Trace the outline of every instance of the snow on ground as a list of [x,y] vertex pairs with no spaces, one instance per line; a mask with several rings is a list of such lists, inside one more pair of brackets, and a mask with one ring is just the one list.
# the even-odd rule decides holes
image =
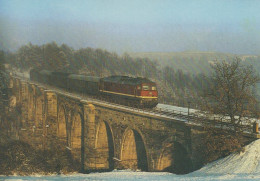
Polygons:
[[213,181],[224,180],[233,181],[256,180],[260,180],[260,140],[256,140],[250,144],[245,147],[245,151],[241,153],[233,154],[225,158],[218,160],[207,165],[201,169],[192,173],[185,175],[177,175],[169,173],[163,172],[142,172],[127,170],[115,170],[111,172],[98,173],[82,174],[63,175],[55,176],[31,176],[23,177],[19,176],[1,177],[0,175],[0,180],[102,180],[107,181],[140,180],[154,181],[167,180],[190,181]]
[[[179,113],[183,115],[188,115],[188,108],[186,107],[180,107],[171,105],[163,104],[159,103],[156,107],[157,110],[161,110],[163,111]],[[202,111],[195,109],[189,109],[190,116],[191,115],[195,115],[204,118],[207,116],[207,118],[209,118],[213,120],[215,119],[218,120],[222,120],[224,122],[230,122],[230,118],[228,116],[222,117],[224,116],[214,114],[210,115],[206,115],[200,112]],[[246,118],[242,118],[243,122],[240,124],[245,125],[251,125],[256,122],[259,124],[260,124],[260,119],[250,118],[244,117]],[[182,121],[188,121],[186,120],[179,120]],[[238,116],[235,117],[238,119]]]
[[234,153],[229,156],[222,159],[216,161],[207,165],[198,171],[194,172],[196,174],[245,174],[249,174],[251,173],[260,175],[260,139],[253,142],[245,147],[245,151],[240,153]]
[[[177,113],[179,112],[180,114],[180,112],[185,115],[188,115],[188,108],[175,106],[171,105],[163,104],[159,103],[156,107],[157,109],[166,110],[170,112],[174,112],[173,111]],[[191,113],[194,113],[198,110],[193,109],[189,109],[190,114]]]
[[140,180],[149,181],[162,181],[167,180],[190,181],[215,181],[224,180],[233,181],[256,180],[260,180],[260,175],[258,174],[226,174],[222,175],[218,174],[212,175],[197,175],[199,176],[189,174],[187,175],[177,175],[169,173],[163,172],[136,172],[124,170],[125,171],[117,171],[102,173],[79,174],[68,175],[52,176],[28,176],[22,177],[18,176],[4,177],[0,177],[0,180],[11,180],[9,181],[16,180],[66,180],[70,181],[79,180],[90,180],[101,181],[99,180],[106,181],[125,181],[123,180],[134,181]]

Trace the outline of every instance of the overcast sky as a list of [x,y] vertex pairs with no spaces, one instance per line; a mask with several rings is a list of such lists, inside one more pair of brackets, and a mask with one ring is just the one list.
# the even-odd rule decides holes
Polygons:
[[148,0],[0,0],[0,49],[9,50],[15,50],[22,45],[29,42],[40,45],[49,42],[55,41],[59,44],[65,43],[76,49],[84,47],[101,48],[119,53],[128,52],[150,52],[207,51],[227,52],[238,54],[260,54],[260,0]]

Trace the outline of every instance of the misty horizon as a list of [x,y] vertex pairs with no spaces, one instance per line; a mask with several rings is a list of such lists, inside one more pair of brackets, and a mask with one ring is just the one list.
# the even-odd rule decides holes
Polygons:
[[243,54],[260,55],[260,26],[258,8],[260,5],[259,1],[188,1],[159,1],[155,0],[151,1],[135,1],[131,2],[110,0],[106,1],[84,1],[78,0],[73,3],[69,1],[32,1],[0,0],[0,49],[7,51],[14,51],[30,42],[36,45],[41,45],[55,41],[58,45],[65,44],[75,49],[86,48],[88,47],[105,49],[122,55],[125,52],[181,52],[186,51],[219,52],[237,54]]

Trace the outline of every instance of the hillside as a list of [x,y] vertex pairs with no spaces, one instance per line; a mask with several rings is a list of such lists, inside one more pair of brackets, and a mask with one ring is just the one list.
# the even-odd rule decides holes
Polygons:
[[207,165],[201,169],[193,173],[194,175],[198,175],[203,174],[201,175],[214,174],[259,174],[260,172],[260,141],[259,139],[246,146],[244,152],[238,153],[234,153],[222,159],[220,159]]
[[250,55],[237,55],[229,53],[209,52],[131,52],[133,53],[129,53],[129,55],[135,58],[147,58],[152,60],[156,60],[162,67],[166,66],[173,67],[175,70],[180,69],[186,72],[197,74],[198,73],[208,73],[210,69],[210,64],[216,60],[229,60],[235,57],[238,57],[245,61],[252,62],[249,64],[257,64],[258,68],[260,66],[260,62],[256,60],[260,60],[260,56]]
[[173,57],[177,57],[188,58],[192,57],[195,58],[200,58],[198,59],[205,58],[220,59],[232,56],[236,56],[234,54],[228,53],[210,52],[197,52],[188,51],[184,52],[135,52],[129,53],[131,56],[136,57],[145,57],[153,59],[163,60],[170,59]]

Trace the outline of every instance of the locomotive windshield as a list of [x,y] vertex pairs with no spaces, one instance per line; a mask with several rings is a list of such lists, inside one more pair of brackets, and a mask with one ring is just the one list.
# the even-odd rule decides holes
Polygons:
[[156,86],[143,85],[142,88],[142,90],[146,90],[145,91],[149,90],[156,91],[157,90]]
[[149,90],[149,86],[148,85],[144,85],[143,88],[143,90]]

